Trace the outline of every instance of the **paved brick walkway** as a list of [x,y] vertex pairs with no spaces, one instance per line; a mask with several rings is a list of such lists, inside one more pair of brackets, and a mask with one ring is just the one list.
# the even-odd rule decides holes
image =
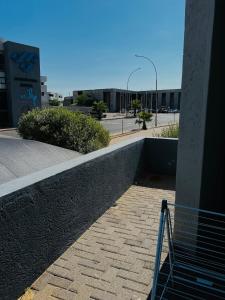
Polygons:
[[33,300],[42,300],[49,299],[53,300],[60,299],[70,300],[75,299],[84,300],[88,299],[97,300],[104,300],[119,299],[124,300],[147,299],[151,287],[151,283],[156,240],[161,200],[166,197],[169,201],[174,201],[174,191],[137,186],[131,186],[127,192],[117,201],[115,205],[108,210],[58,259],[47,269],[31,287],[34,294]]

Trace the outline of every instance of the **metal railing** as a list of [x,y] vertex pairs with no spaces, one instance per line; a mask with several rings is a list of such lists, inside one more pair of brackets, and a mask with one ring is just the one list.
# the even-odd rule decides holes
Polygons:
[[[129,117],[121,117],[118,115],[117,117],[111,118],[102,119],[102,125],[107,129],[108,129],[111,134],[121,134],[139,130],[142,128],[142,124],[137,124],[139,123],[135,121],[139,119],[131,116]],[[175,113],[171,113],[169,114],[158,114],[158,127],[165,126],[177,123],[179,122],[179,113],[173,114]],[[153,121],[147,122],[147,129],[156,128],[154,122],[154,114],[152,120]]]
[[[225,299],[225,214],[218,213],[210,211],[192,208],[180,205],[169,204],[165,199],[162,203],[157,245],[153,283],[151,294],[151,300],[160,299],[194,299],[198,300],[209,299]],[[176,226],[174,231],[174,222]]]

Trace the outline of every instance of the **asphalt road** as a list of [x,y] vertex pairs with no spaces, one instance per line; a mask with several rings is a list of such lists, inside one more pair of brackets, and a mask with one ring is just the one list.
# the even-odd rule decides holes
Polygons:
[[[134,130],[139,128],[138,124],[135,124],[136,119],[135,118],[131,118],[125,119],[126,118],[122,119],[108,120],[106,119],[101,121],[102,125],[107,129],[108,129],[111,134],[120,133],[122,132],[122,126],[123,128],[123,132],[126,132]],[[168,113],[166,114],[158,114],[158,126],[170,124],[176,122],[178,122],[179,118],[179,114]],[[148,129],[149,128],[154,127],[155,123],[155,113],[152,120],[152,121],[147,124]]]

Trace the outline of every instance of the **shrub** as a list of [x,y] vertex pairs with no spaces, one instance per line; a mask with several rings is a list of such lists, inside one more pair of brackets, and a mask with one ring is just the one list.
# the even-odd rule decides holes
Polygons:
[[60,105],[60,101],[57,99],[53,99],[49,100],[49,105],[52,106],[59,106]]
[[84,115],[79,112],[72,112],[62,108],[47,108],[45,109],[35,109],[27,113],[22,115],[19,121],[18,128],[19,133],[23,138],[35,140],[66,148],[83,153],[87,153],[99,149],[108,145],[110,139],[109,137],[109,133],[99,122],[88,116]]
[[141,103],[139,99],[134,99],[132,102],[132,108],[134,111],[134,117],[136,117],[137,111],[137,110],[141,108]]
[[161,132],[162,133],[160,133],[155,136],[161,137],[170,138],[178,138],[179,136],[179,124],[172,124],[167,127],[168,128],[163,128]]
[[92,109],[95,114],[96,112],[96,115],[99,121],[100,119],[101,121],[104,112],[106,112],[107,108],[106,104],[102,101],[95,101],[93,104],[93,105]]
[[141,124],[142,122],[142,128],[143,130],[147,130],[147,127],[146,122],[150,122],[152,119],[152,113],[142,111],[142,113],[141,111],[138,115],[139,119],[135,121],[137,122],[135,123],[137,123]]
[[90,107],[92,106],[94,101],[96,100],[93,94],[92,96],[90,93],[85,93],[85,92],[83,93],[82,94],[77,96],[75,100],[75,104],[79,106],[85,106]]

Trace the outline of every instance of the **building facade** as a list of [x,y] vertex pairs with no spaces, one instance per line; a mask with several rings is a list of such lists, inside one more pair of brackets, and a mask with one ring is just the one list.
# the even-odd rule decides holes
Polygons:
[[41,76],[41,80],[40,78],[41,84],[41,107],[45,107],[49,106],[48,96],[47,87],[47,76]]
[[54,100],[60,101],[59,102],[61,107],[63,105],[63,101],[64,101],[63,95],[57,92],[53,92],[49,91],[48,93],[47,91],[48,97],[48,104],[49,102],[49,101]]
[[30,110],[35,107],[41,107],[41,95],[40,72],[40,68],[39,49],[35,47],[16,43],[9,41],[0,41],[0,127],[16,127],[21,114]]
[[[83,94],[81,93],[86,93],[92,97],[97,100],[103,100],[107,105],[109,112],[123,112],[132,108],[132,101],[135,99],[139,99],[143,108],[151,110],[156,110],[156,92],[153,90],[140,91],[136,91],[117,89],[111,89],[105,89],[85,90],[73,91],[73,101],[75,101],[77,96]],[[180,110],[181,93],[181,89],[172,89],[168,90],[157,90],[158,101],[157,105],[158,109],[163,107],[169,109],[176,109]]]

